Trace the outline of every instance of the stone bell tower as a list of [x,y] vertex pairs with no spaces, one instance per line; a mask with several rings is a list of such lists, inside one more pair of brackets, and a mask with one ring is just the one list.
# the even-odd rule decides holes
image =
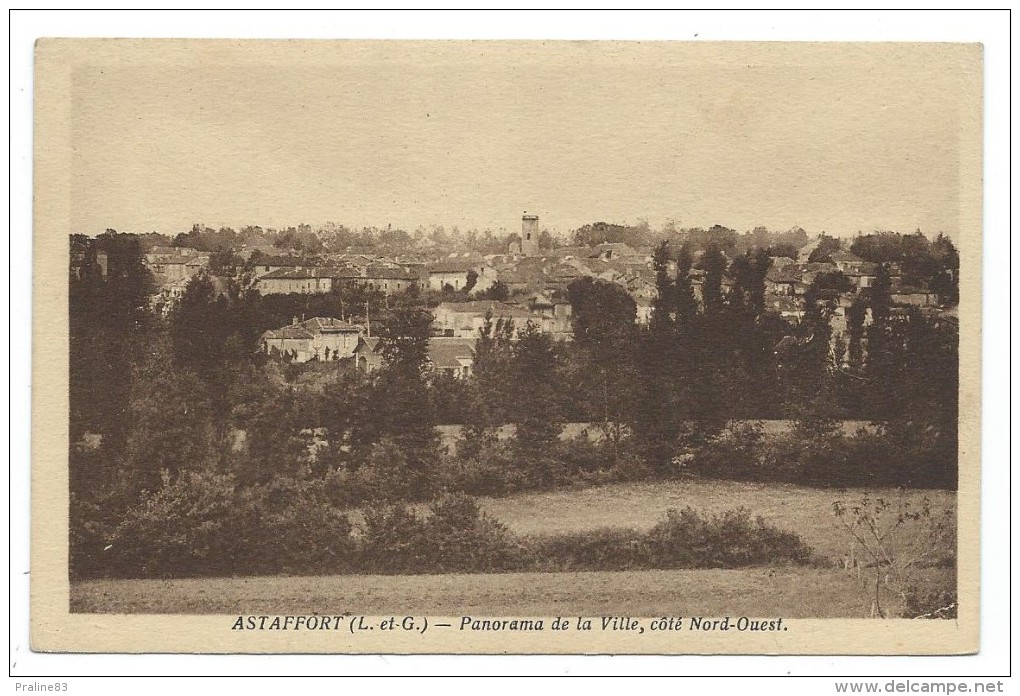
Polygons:
[[521,245],[521,253],[525,256],[534,256],[538,255],[539,248],[538,244],[539,232],[538,219],[540,218],[536,215],[530,215],[525,211],[522,220]]

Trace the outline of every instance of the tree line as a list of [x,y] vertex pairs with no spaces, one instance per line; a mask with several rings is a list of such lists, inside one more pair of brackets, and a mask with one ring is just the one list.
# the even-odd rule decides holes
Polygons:
[[[558,343],[529,323],[519,326],[489,316],[475,344],[474,374],[466,381],[439,376],[425,370],[432,315],[411,301],[388,309],[376,325],[385,367],[371,376],[329,364],[283,365],[259,352],[260,331],[286,324],[293,307],[232,282],[220,288],[204,275],[191,280],[178,305],[164,319],[150,310],[151,279],[141,260],[141,245],[133,235],[109,235],[101,241],[109,260],[105,276],[97,268],[94,245],[84,245],[85,260],[70,277],[70,382],[72,555],[87,566],[123,524],[148,510],[158,494],[166,515],[192,515],[212,487],[260,510],[279,510],[284,501],[315,500],[328,508],[352,507],[369,501],[426,499],[450,491],[497,495],[526,489],[676,475],[678,459],[693,453],[704,475],[764,476],[760,463],[726,469],[743,455],[729,448],[726,431],[733,420],[787,418],[800,424],[804,445],[774,461],[807,463],[783,470],[784,479],[825,485],[817,467],[846,442],[833,439],[832,423],[846,418],[881,422],[883,439],[868,442],[867,474],[880,482],[886,468],[908,485],[955,486],[958,332],[955,320],[894,308],[887,268],[881,265],[876,284],[847,307],[847,334],[833,339],[830,320],[848,280],[840,274],[820,274],[807,291],[804,320],[794,325],[767,311],[764,280],[771,260],[762,249],[750,249],[729,261],[718,245],[695,254],[691,245],[660,244],[653,255],[658,296],[647,328],[635,323],[635,301],[615,283],[579,278],[567,290],[574,314],[574,341]],[[437,425],[458,424],[463,432],[454,452],[446,450]],[[564,441],[564,425],[582,421],[600,437]],[[695,265],[703,278],[698,297],[689,272]],[[337,308],[307,306],[317,315],[336,316]],[[101,441],[88,443],[85,434],[100,434]],[[294,300],[329,303],[329,297]]]

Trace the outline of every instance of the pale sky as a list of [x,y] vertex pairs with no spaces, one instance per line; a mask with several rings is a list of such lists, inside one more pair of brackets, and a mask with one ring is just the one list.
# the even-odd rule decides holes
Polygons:
[[332,221],[352,226],[519,228],[522,211],[540,215],[542,226],[564,233],[589,221],[633,223],[644,217],[656,228],[671,217],[683,226],[725,225],[742,231],[758,225],[842,234],[881,229],[959,234],[961,128],[981,76],[978,48],[963,45],[813,44],[385,43],[316,43],[266,49],[255,44],[103,52],[74,72],[72,92],[72,224],[75,231],[183,232],[193,224],[274,227]]

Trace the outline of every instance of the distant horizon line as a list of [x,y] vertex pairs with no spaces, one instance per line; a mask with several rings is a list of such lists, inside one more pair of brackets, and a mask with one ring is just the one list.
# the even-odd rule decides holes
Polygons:
[[[364,224],[352,225],[329,220],[316,223],[301,222],[280,226],[249,224],[236,226],[228,224],[210,225],[199,221],[171,232],[154,229],[145,231],[107,227],[99,232],[73,231],[69,234],[80,234],[90,237],[96,237],[111,230],[118,233],[139,235],[158,234],[171,238],[191,232],[195,225],[218,231],[226,228],[238,233],[247,228],[257,228],[265,232],[282,232],[304,226],[311,227],[312,233],[323,232],[328,225],[346,229],[352,232],[398,230],[411,234],[422,228],[427,232],[439,228],[448,233],[486,232],[512,234],[520,231],[515,228],[503,226],[487,226],[434,223],[420,223],[412,227],[390,223],[383,225],[370,225]],[[924,231],[919,225],[908,231],[889,227],[862,229],[850,232],[833,232],[823,229],[817,232],[797,224],[783,228],[760,225],[744,228],[732,227],[718,222],[711,225],[677,225],[676,231],[708,230],[718,226],[742,235],[750,234],[760,227],[771,233],[778,234],[802,230],[812,238],[823,235],[840,238],[852,238],[857,236],[888,232],[904,235],[920,233],[927,238],[934,239],[941,234],[955,241],[956,235],[944,230]],[[651,234],[665,238],[665,230],[668,220],[657,226],[653,226],[640,217],[637,223],[611,221],[600,219],[563,231],[553,226],[541,226],[542,231],[548,231],[551,235],[569,239],[570,235],[586,225],[605,224],[633,228],[641,227],[643,221]]]

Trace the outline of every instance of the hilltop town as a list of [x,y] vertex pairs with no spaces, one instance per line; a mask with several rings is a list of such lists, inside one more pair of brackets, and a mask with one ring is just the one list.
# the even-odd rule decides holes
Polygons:
[[[687,247],[692,258],[687,273],[695,300],[702,305],[707,272],[703,262],[706,251],[721,254],[725,266],[720,279],[723,297],[733,291],[737,257],[754,249],[768,259],[764,280],[764,310],[794,325],[803,321],[810,288],[818,278],[834,307],[830,318],[833,350],[847,333],[847,315],[885,273],[895,312],[912,306],[928,314],[952,316],[955,312],[958,258],[951,242],[941,235],[931,242],[922,235],[872,234],[847,240],[795,230],[777,235],[760,228],[742,235],[718,226],[709,230],[675,231],[657,248],[633,228],[601,223],[577,230],[566,245],[540,229],[538,215],[523,214],[520,233],[480,240],[475,232],[466,241],[470,251],[452,250],[461,240],[441,234],[414,243],[406,233],[389,231],[366,233],[368,244],[345,244],[336,232],[314,234],[307,226],[281,234],[248,227],[243,233],[198,227],[167,244],[151,244],[144,253],[144,263],[153,278],[149,302],[167,316],[196,276],[208,277],[222,293],[231,281],[263,296],[318,297],[323,317],[296,311],[287,324],[263,329],[259,349],[276,358],[295,362],[345,360],[365,371],[379,367],[378,338],[372,336],[373,309],[377,332],[390,307],[422,306],[433,314],[431,359],[435,370],[458,376],[470,375],[474,342],[487,318],[513,322],[519,329],[529,323],[557,340],[571,340],[573,325],[569,287],[581,277],[613,284],[634,300],[634,322],[647,327],[658,296],[657,261],[668,276],[676,276],[679,249]],[[107,253],[96,246],[96,263],[105,271]],[[845,345],[834,363],[845,364],[850,357]],[[81,242],[76,253],[84,260],[89,242]],[[870,310],[866,310],[864,322],[870,324]]]
[[[815,487],[892,486],[954,489],[957,481],[958,254],[947,237],[879,232],[843,239],[795,230],[666,229],[593,223],[558,241],[526,213],[519,234],[451,236],[435,230],[417,239],[398,230],[262,232],[195,228],[174,238],[109,232],[94,238],[72,235],[70,266],[70,386],[71,568],[74,575],[168,576],[179,573],[272,573],[314,570],[362,572],[491,571],[559,564],[590,547],[563,540],[567,554],[515,544],[488,523],[468,496],[504,497],[534,491],[697,479]],[[612,563],[637,563],[620,536],[599,541]],[[802,545],[762,551],[762,558],[807,559]],[[422,522],[403,505],[430,501],[433,521]],[[650,568],[677,563],[673,552],[639,561]],[[700,519],[675,517],[663,524],[702,529]],[[363,531],[353,533],[350,510],[366,510]],[[746,524],[742,535],[767,534]]]

